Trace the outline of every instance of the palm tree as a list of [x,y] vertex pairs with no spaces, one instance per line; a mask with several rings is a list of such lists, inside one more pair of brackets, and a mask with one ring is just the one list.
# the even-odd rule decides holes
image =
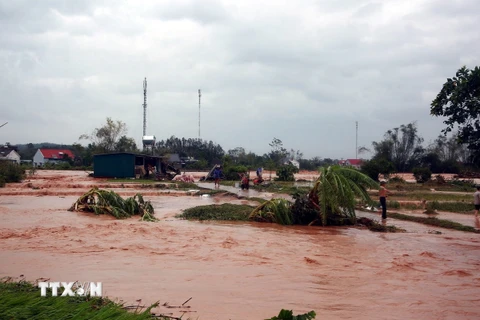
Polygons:
[[[352,222],[350,223],[355,223],[356,218],[355,211],[355,205],[358,198],[362,201],[372,204],[374,204],[367,191],[369,189],[378,188],[378,184],[371,178],[352,167],[345,167],[336,165],[320,168],[320,175],[308,195],[309,201],[318,212],[318,216],[317,220],[320,219],[323,227],[330,223],[337,223],[346,218]],[[315,220],[310,223],[311,225],[317,221]]]

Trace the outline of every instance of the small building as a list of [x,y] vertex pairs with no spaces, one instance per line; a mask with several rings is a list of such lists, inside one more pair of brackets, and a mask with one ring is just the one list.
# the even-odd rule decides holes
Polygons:
[[289,165],[289,164],[294,166],[298,169],[300,169],[300,165],[299,161],[298,161],[294,159],[284,158],[282,161],[283,165]]
[[347,159],[345,160],[340,160],[338,164],[342,166],[351,166],[357,169],[360,169],[363,162],[361,159]]
[[21,158],[17,151],[17,147],[14,147],[7,143],[4,146],[0,147],[0,160],[3,161],[9,161],[15,163],[20,164],[21,160]]
[[58,163],[65,162],[67,157],[73,160],[74,159],[74,155],[72,151],[67,149],[52,149],[42,148],[38,149],[33,158],[33,166],[42,166],[47,163],[54,163],[54,164]]
[[148,155],[123,152],[118,153],[110,153],[94,155],[93,160],[94,177],[113,178],[134,178],[138,177],[140,170],[144,174],[148,174],[148,166],[159,168],[162,166],[162,157]]

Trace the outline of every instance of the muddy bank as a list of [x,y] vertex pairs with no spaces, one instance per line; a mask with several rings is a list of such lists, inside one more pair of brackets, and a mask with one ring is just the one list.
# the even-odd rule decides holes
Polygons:
[[[66,211],[78,196],[0,195],[0,276],[18,276],[23,273],[29,280],[44,277],[59,281],[98,281],[103,283],[105,294],[131,302],[141,298],[143,303],[166,302],[177,306],[192,296],[190,312],[183,318],[216,319],[263,319],[276,315],[281,308],[293,309],[297,313],[313,310],[323,319],[480,319],[479,297],[480,291],[480,235],[443,229],[441,234],[432,233],[434,228],[406,221],[391,221],[387,223],[406,229],[407,233],[379,234],[360,228],[285,227],[271,224],[245,223],[194,222],[176,219],[174,215],[191,206],[224,202],[246,204],[251,202],[233,197],[204,197],[152,194],[145,197],[153,203],[159,223],[140,222],[137,217],[125,220],[116,220],[110,217]],[[160,308],[159,311],[182,315],[178,310]],[[358,213],[378,219],[379,213]],[[55,174],[55,178],[69,181],[70,177]]]

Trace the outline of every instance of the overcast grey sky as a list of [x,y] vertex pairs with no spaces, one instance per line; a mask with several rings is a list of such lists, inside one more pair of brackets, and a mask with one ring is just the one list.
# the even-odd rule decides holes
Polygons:
[[372,141],[379,141],[387,130],[416,120],[420,133],[428,142],[436,137],[444,126],[441,119],[429,115],[430,104],[447,78],[453,76],[462,65],[472,68],[479,64],[480,54],[480,0],[386,0],[382,1],[344,0],[253,1],[175,0],[169,1],[137,0],[0,0],[0,123],[10,122],[0,130],[1,143],[53,142],[70,144],[78,141],[78,137],[102,125],[108,116],[128,124],[128,134],[141,144],[143,116],[143,78],[148,78],[147,134],[154,135],[160,140],[173,136],[198,139],[198,89],[202,89],[201,138],[219,143],[227,151],[238,146],[262,154],[269,151],[269,144],[274,137],[281,139],[285,147],[302,151],[305,157],[351,158],[355,156],[355,121],[359,122],[358,145],[370,147]]

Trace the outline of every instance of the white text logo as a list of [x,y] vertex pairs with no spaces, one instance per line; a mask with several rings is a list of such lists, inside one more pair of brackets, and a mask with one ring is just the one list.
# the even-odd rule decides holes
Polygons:
[[60,288],[64,288],[61,296],[85,296],[89,295],[95,297],[102,297],[102,282],[86,282],[82,283],[78,282],[39,282],[38,286],[41,290],[41,296],[47,296],[47,289],[50,288],[52,296],[58,296],[59,290]]

